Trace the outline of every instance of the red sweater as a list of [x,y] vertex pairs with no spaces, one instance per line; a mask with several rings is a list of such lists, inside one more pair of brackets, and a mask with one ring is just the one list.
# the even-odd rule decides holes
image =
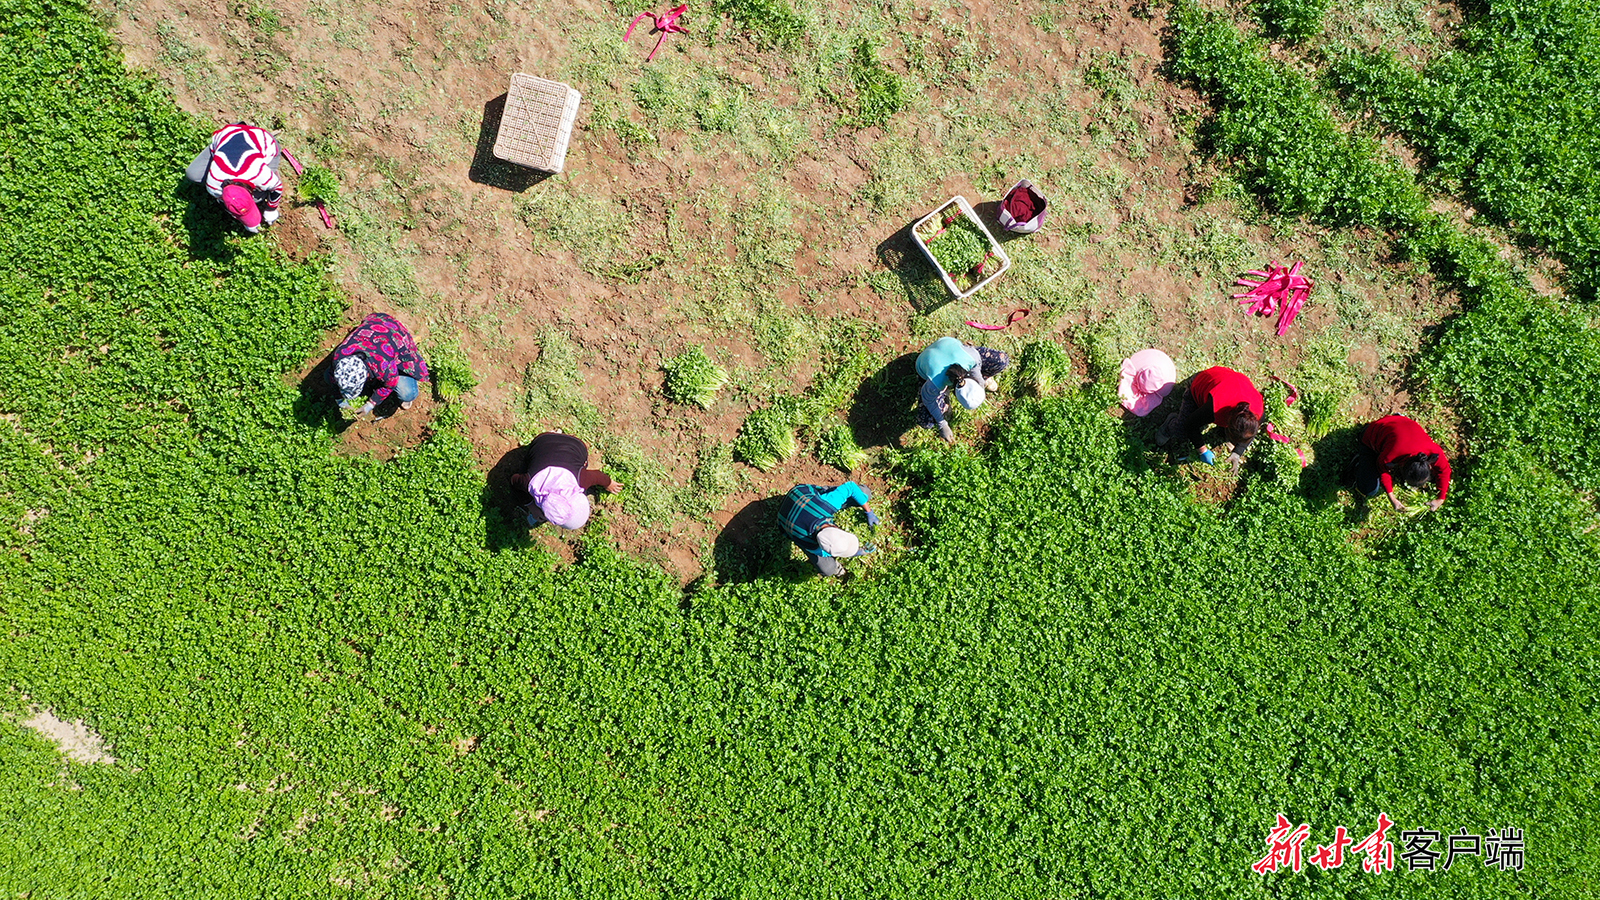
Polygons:
[[1393,493],[1393,479],[1388,468],[1395,462],[1420,454],[1438,454],[1438,459],[1433,465],[1439,486],[1438,499],[1443,500],[1447,495],[1451,472],[1447,458],[1442,448],[1432,440],[1418,423],[1402,415],[1389,415],[1370,424],[1361,432],[1360,441],[1376,453],[1380,470],[1380,483],[1386,493]]
[[1263,394],[1256,390],[1248,377],[1230,368],[1218,366],[1204,370],[1195,375],[1188,390],[1200,410],[1209,410],[1215,424],[1225,428],[1229,425],[1239,405],[1243,404],[1259,419],[1264,416]]

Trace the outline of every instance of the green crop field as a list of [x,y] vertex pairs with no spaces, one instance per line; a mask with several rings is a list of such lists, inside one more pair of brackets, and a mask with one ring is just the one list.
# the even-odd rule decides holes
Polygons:
[[[1225,501],[1195,499],[1193,467],[1172,466],[1113,416],[1116,353],[1089,329],[1087,380],[1049,343],[1020,354],[1027,383],[977,439],[877,450],[873,464],[899,489],[880,546],[846,581],[811,579],[775,532],[759,533],[742,565],[685,586],[608,541],[602,511],[567,564],[499,516],[462,426],[473,371],[452,344],[428,437],[386,462],[337,453],[332,414],[294,376],[340,324],[346,302],[321,256],[297,262],[173,185],[212,125],[183,114],[153,81],[128,73],[95,14],[70,0],[0,0],[0,884],[3,897],[804,897],[835,898],[1592,897],[1600,893],[1600,349],[1584,203],[1546,159],[1509,173],[1474,148],[1523,132],[1538,110],[1497,101],[1495,73],[1543,47],[1593,57],[1574,3],[1472,3],[1469,42],[1434,60],[1398,99],[1360,75],[1399,65],[1318,26],[1334,4],[1273,2],[1234,17],[1184,2],[1169,7],[1163,75],[1204,99],[1199,141],[1264,218],[1372,238],[1452,293],[1460,307],[1426,336],[1409,385],[1460,424],[1463,447],[1449,504],[1413,519],[1359,512],[1335,484],[1357,423],[1330,412],[1297,438],[1318,462],[1303,470],[1292,448],[1263,440]],[[1401,830],[1524,830],[1526,865],[1507,872],[1471,856],[1446,871],[1364,871],[1356,855],[1332,871],[1252,873],[1277,814],[1312,825],[1306,855],[1344,825],[1358,842],[1385,815]],[[788,399],[844,466],[861,452],[833,416],[885,361],[853,357]],[[854,120],[883,122],[905,98],[873,43],[853,44]],[[807,38],[784,0],[720,0],[715,10],[780,52]],[[115,761],[77,762],[23,723],[37,707],[92,727]],[[710,405],[724,378],[713,349],[680,357],[677,403]],[[1534,291],[1510,247],[1563,260],[1571,290]],[[1416,173],[1389,154],[1384,127],[1409,135],[1433,160]],[[1410,105],[1427,90],[1479,95],[1494,115],[1465,116],[1466,104]],[[1600,105],[1561,98],[1564,134],[1592,125]],[[1592,180],[1600,152],[1576,138],[1562,164]],[[1489,229],[1439,210],[1450,197],[1484,204]],[[728,458],[707,456],[705,483],[727,481]]]

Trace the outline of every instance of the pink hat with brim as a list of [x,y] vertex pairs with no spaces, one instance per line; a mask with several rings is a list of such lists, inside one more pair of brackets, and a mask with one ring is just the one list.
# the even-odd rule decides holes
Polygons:
[[1118,392],[1122,405],[1140,418],[1156,409],[1175,386],[1177,373],[1173,360],[1161,350],[1150,348],[1139,351],[1122,362]]
[[589,500],[582,492],[551,492],[539,505],[547,520],[553,524],[564,529],[573,530],[581,528],[589,519],[591,508]]
[[262,220],[260,211],[253,196],[249,190],[238,184],[228,184],[222,188],[221,201],[229,213],[248,229],[253,230],[260,227]]

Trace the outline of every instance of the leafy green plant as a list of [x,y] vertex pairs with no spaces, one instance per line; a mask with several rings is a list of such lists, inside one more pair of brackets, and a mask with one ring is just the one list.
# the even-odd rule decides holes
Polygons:
[[990,249],[987,237],[969,220],[958,211],[945,227],[932,236],[925,239],[929,250],[939,265],[954,278],[965,278],[987,259]]
[[578,372],[577,348],[565,334],[551,327],[540,335],[539,356],[525,367],[519,406],[518,428],[521,438],[530,439],[539,433],[558,427],[575,434],[597,434],[603,430],[599,409],[584,397],[583,387]]
[[693,345],[662,365],[665,372],[664,393],[671,402],[682,404],[693,403],[704,409],[709,409],[718,391],[727,384],[728,376],[725,370],[715,364],[701,346]]
[[330,207],[339,203],[339,181],[332,171],[319,165],[312,164],[306,166],[297,183],[296,188],[297,195],[302,202],[309,203],[320,202]]
[[1070,378],[1073,370],[1071,360],[1058,343],[1048,338],[1029,342],[1023,349],[1019,357],[1018,372],[1019,381],[1026,386],[1034,396],[1044,397]]
[[747,416],[732,444],[734,458],[765,471],[792,457],[798,450],[792,413],[787,404],[779,403],[770,407],[754,411]]
[[796,46],[804,35],[806,30],[805,22],[786,0],[712,0],[712,14],[726,17],[741,30],[755,35],[759,41],[779,48],[790,49]]
[[1332,0],[1253,0],[1254,15],[1268,35],[1292,43],[1302,42],[1317,35],[1322,30],[1323,18]]
[[885,67],[878,58],[876,48],[870,39],[863,37],[857,41],[851,52],[849,74],[856,91],[854,123],[862,127],[883,125],[906,104],[907,90],[902,78]]
[[695,490],[711,498],[719,498],[733,492],[740,487],[740,479],[734,464],[733,445],[726,443],[717,443],[702,452],[694,470],[691,483]]
[[853,431],[846,423],[839,422],[827,426],[822,430],[816,442],[815,454],[818,460],[847,472],[852,472],[859,468],[867,460],[867,453],[856,444]]
[[677,515],[684,500],[662,461],[630,440],[608,436],[605,442],[605,461],[608,471],[626,486],[618,496],[623,511],[638,518],[642,524],[659,524],[669,522]]
[[451,335],[432,342],[424,352],[436,389],[441,397],[448,400],[455,398],[474,389],[478,384],[478,379],[461,345],[459,336]]

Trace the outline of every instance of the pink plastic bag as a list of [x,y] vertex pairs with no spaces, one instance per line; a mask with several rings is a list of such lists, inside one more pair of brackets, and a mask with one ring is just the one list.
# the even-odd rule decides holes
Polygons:
[[1045,217],[1047,202],[1030,180],[1022,179],[1005,194],[1001,202],[998,218],[999,224],[1008,231],[1027,234],[1037,232],[1042,225]]

